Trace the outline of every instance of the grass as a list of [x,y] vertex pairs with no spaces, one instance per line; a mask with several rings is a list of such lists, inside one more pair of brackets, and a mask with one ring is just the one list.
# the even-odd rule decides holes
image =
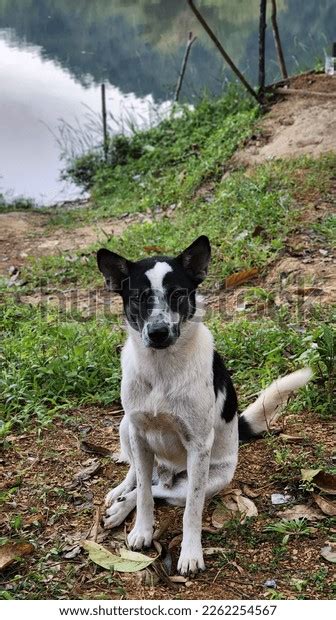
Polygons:
[[[3,311],[1,328],[3,337],[0,352],[2,371],[0,375],[0,410],[2,414],[2,434],[7,434],[13,424],[25,427],[33,418],[34,424],[45,425],[55,413],[75,405],[90,403],[107,404],[119,399],[120,368],[119,349],[124,337],[119,318],[100,316],[85,320],[79,315],[66,315],[49,308],[43,312],[41,308],[12,303]],[[244,319],[223,325],[219,316],[210,317],[208,323],[214,335],[219,351],[223,353],[239,390],[241,409],[251,401],[256,393],[279,374],[284,374],[302,365],[302,356],[309,356],[311,339],[321,326],[312,320],[303,339],[301,330],[284,323],[280,325],[270,318],[252,322]],[[320,411],[323,416],[333,412],[332,402],[326,399],[324,384],[311,383],[294,402],[293,409],[305,407]],[[314,348],[312,362],[329,380],[327,367],[323,361],[323,353]]]
[[269,524],[265,527],[265,531],[274,533],[286,536],[285,542],[289,539],[286,537],[291,535],[296,537],[301,536],[308,536],[312,533],[312,529],[307,525],[307,521],[304,519],[295,519],[287,521],[283,520],[282,521]]
[[78,223],[78,216],[85,220],[117,215],[127,212],[142,212],[160,205],[165,206],[178,202],[187,203],[191,201],[195,192],[205,180],[219,178],[223,175],[225,164],[242,141],[250,136],[253,128],[254,122],[259,113],[258,108],[237,89],[231,89],[225,97],[219,100],[204,99],[194,111],[185,106],[155,127],[143,132],[135,132],[132,138],[121,137],[110,140],[110,152],[106,164],[101,155],[94,152],[69,163],[64,173],[77,182],[83,178],[84,187],[90,186],[94,207],[77,213],[57,211],[52,221],[56,225],[72,225]]
[[[211,239],[213,255],[210,273],[206,284],[213,292],[221,288],[227,275],[253,267],[262,272],[284,247],[288,234],[299,226],[299,213],[312,196],[328,196],[334,173],[336,156],[328,155],[316,160],[302,158],[288,162],[269,162],[251,171],[238,170],[222,179],[228,160],[239,144],[251,134],[258,111],[249,101],[232,92],[220,101],[204,101],[193,111],[184,108],[179,118],[171,118],[142,134],[138,133],[129,141],[122,139],[108,167],[104,162],[95,172],[91,187],[97,210],[57,212],[51,219],[53,224],[72,225],[81,217],[99,217],[177,204],[173,215],[129,226],[121,236],[106,239],[106,246],[133,259],[149,254],[152,245],[168,254],[178,252],[200,234],[207,234]],[[67,314],[21,305],[12,294],[7,294],[1,319],[2,341],[1,348],[0,401],[3,435],[13,423],[25,426],[32,415],[42,425],[61,409],[83,403],[109,403],[118,398],[120,373],[118,348],[123,339],[119,318],[103,316],[84,319],[80,313]],[[335,335],[331,328],[333,317],[331,308],[319,311],[310,317],[292,317],[285,308],[279,308],[274,315],[251,321],[246,318],[224,324],[222,314],[214,313],[206,319],[216,339],[218,349],[224,356],[239,389],[242,408],[275,377],[307,364],[314,366],[317,380],[304,390],[291,406],[293,411],[301,407],[311,408],[323,415],[330,415],[335,384]],[[103,282],[96,265],[94,245],[78,253],[42,257],[31,262],[22,272],[22,279],[29,283],[20,292],[33,291],[39,287],[94,286]],[[320,226],[320,234],[329,239],[332,219],[328,217]],[[253,297],[264,299],[268,292],[256,286]]]
[[[296,228],[302,203],[297,198],[297,175],[304,170],[304,177],[300,186],[301,190],[308,192],[313,185],[319,187],[322,194],[334,172],[336,156],[326,156],[317,161],[301,158],[292,162],[271,162],[258,167],[253,173],[235,172],[225,179],[218,181],[212,191],[210,200],[200,194],[188,203],[181,202],[174,212],[174,217],[170,216],[155,219],[151,222],[130,225],[120,237],[112,237],[104,241],[105,246],[134,260],[149,254],[151,247],[159,248],[162,253],[170,254],[179,251],[200,234],[207,234],[211,240],[213,251],[212,262],[207,284],[222,282],[225,277],[235,272],[253,267],[263,269],[283,248],[288,233]],[[33,261],[26,267],[23,277],[29,283],[28,288],[34,288],[38,286],[75,284],[79,286],[91,286],[102,282],[96,267],[95,252],[98,244],[73,255],[49,256]]]
[[3,194],[0,193],[0,213],[3,213],[17,211],[33,211],[38,209],[37,205],[36,205],[35,201],[29,198],[21,197],[10,199],[6,198]]
[[323,223],[318,223],[314,225],[313,229],[323,237],[326,243],[332,246],[335,247],[336,243],[336,219],[335,215],[331,215],[324,219]]
[[1,320],[2,342],[0,350],[0,358],[2,369],[0,381],[2,422],[3,433],[8,432],[10,424],[25,426],[34,415],[34,424],[44,425],[56,411],[69,407],[73,404],[96,402],[106,404],[117,400],[120,374],[118,351],[122,338],[121,328],[117,320],[111,325],[109,320],[103,317],[83,322],[71,317],[66,317],[52,310],[45,316],[40,309],[24,305],[11,304],[3,311]]

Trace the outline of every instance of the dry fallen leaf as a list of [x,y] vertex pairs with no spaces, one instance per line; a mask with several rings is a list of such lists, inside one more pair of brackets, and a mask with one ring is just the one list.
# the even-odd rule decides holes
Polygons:
[[209,547],[203,549],[203,555],[206,556],[210,556],[218,554],[225,554],[225,549],[222,547]]
[[313,497],[315,501],[324,514],[330,516],[336,516],[336,502],[334,501],[328,500],[319,495],[313,493]]
[[221,492],[220,496],[231,495],[241,495],[242,493],[243,492],[239,489],[241,488],[235,488],[237,487],[231,488],[230,486],[228,487],[222,491]]
[[45,517],[40,513],[35,513],[24,519],[26,520],[25,521],[23,525],[24,528],[29,527],[32,525],[37,526],[41,526],[43,525],[45,521]]
[[113,452],[109,449],[103,446],[97,445],[89,442],[83,439],[80,443],[80,449],[88,453],[90,453],[97,454],[101,456],[111,456]]
[[87,467],[82,470],[75,475],[74,480],[77,482],[82,482],[90,479],[93,475],[97,473],[101,467],[101,464],[99,460],[93,460],[91,464]]
[[321,470],[322,469],[301,469],[301,477],[303,481],[311,482],[314,478]]
[[238,286],[254,278],[258,275],[259,271],[257,268],[253,268],[246,270],[233,274],[229,276],[225,279],[225,288],[233,288]]
[[187,578],[184,577],[180,575],[173,575],[175,576],[171,576],[170,579],[173,583],[178,583],[185,584],[187,582]]
[[153,536],[153,540],[160,540],[162,537],[170,527],[171,523],[171,519],[169,517],[165,519],[164,519],[155,530]]
[[34,550],[34,546],[30,543],[24,542],[8,542],[1,546],[0,547],[0,570],[3,570],[22,557],[32,554]]
[[164,249],[159,246],[155,245],[151,245],[147,246],[143,246],[145,247],[143,248],[146,253],[153,253],[164,254]]
[[245,496],[249,497],[250,498],[255,498],[261,495],[261,491],[257,491],[253,489],[246,484],[243,484],[242,486],[242,490]]
[[92,541],[82,541],[82,545],[85,550],[89,552],[89,556],[92,561],[102,567],[108,569],[112,569],[119,572],[136,572],[142,570],[154,562],[158,556],[152,558],[140,553],[121,548],[120,551],[120,556],[113,554],[101,545]]
[[282,505],[287,504],[292,500],[292,496],[288,495],[289,494],[276,493],[272,493],[271,496],[271,501],[272,505]]
[[240,513],[242,517],[242,523],[246,517],[253,517],[258,515],[257,509],[254,503],[251,499],[247,498],[240,494],[235,494],[231,493],[222,497],[222,503],[217,507],[212,515],[212,525],[216,528],[222,528],[227,521],[231,520],[236,513]]
[[[181,544],[182,540],[182,534],[179,534],[175,536],[174,537],[170,542],[168,546],[169,550],[173,549],[177,547]],[[204,529],[203,527],[202,529]]]
[[303,504],[298,504],[281,512],[281,518],[285,520],[305,519],[309,521],[323,520],[325,517],[320,511],[312,507],[307,506]]
[[328,561],[334,563],[336,563],[336,543],[330,543],[323,547],[320,552],[321,556]]
[[328,473],[322,471],[317,474],[313,480],[314,484],[321,490],[328,494],[336,495],[336,475]]
[[304,441],[304,437],[302,436],[288,435],[284,433],[280,433],[279,436],[279,438],[287,442],[288,443],[300,443]]
[[103,529],[101,525],[101,517],[103,509],[102,505],[99,505],[96,509],[94,520],[86,538],[88,540],[92,540],[96,542],[97,542],[98,535],[103,532]]
[[336,495],[336,475],[329,473],[325,472],[320,469],[312,470],[314,469],[302,469],[301,472],[302,480],[305,481],[311,482],[315,485],[321,490],[327,494]]
[[229,564],[230,565],[234,566],[240,575],[241,574],[242,574],[246,571],[243,568],[234,561],[230,561]]
[[237,496],[237,498],[238,510],[246,517],[254,517],[258,515],[258,511],[256,506],[252,500],[241,495],[242,496]]
[[63,557],[66,559],[72,559],[78,556],[82,551],[81,545],[80,547],[79,545],[74,547],[71,550],[64,553]]

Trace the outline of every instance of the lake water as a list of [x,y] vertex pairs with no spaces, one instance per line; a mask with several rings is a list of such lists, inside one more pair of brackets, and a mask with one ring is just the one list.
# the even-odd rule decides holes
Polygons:
[[[0,0],[0,192],[7,195],[32,197],[42,205],[76,197],[79,192],[75,187],[60,181],[60,172],[65,163],[60,158],[62,150],[81,149],[83,139],[90,135],[89,141],[98,140],[97,131],[101,106],[100,86],[103,81],[107,89],[107,103],[112,131],[126,130],[131,122],[139,127],[155,122],[165,111],[174,91],[188,33],[191,29],[198,37],[192,48],[181,95],[182,100],[194,103],[205,92],[217,95],[223,91],[231,75],[212,43],[202,31],[184,0],[49,0]],[[329,48],[335,35],[336,5],[335,0],[278,0],[278,20],[289,73],[313,67]],[[253,85],[257,80],[258,16],[259,0],[198,0],[197,4],[238,66]],[[267,82],[279,77],[270,24],[267,29]],[[76,127],[74,132],[68,131],[69,126]]]

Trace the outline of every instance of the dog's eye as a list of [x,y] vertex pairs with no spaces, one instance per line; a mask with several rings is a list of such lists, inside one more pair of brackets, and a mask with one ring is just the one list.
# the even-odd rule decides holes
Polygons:
[[186,299],[187,295],[185,290],[183,289],[176,289],[170,292],[170,299],[172,303],[177,304],[181,303]]
[[140,300],[140,295],[138,294],[132,294],[130,297],[130,303],[134,306],[139,304]]
[[142,303],[147,303],[150,298],[151,292],[151,290],[143,290],[140,292],[133,292],[130,296],[130,302],[133,306],[137,306]]

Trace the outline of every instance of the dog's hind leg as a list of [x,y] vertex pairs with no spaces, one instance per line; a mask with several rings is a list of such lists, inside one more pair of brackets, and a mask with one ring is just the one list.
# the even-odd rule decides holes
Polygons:
[[124,480],[116,487],[107,493],[105,500],[105,505],[108,507],[112,505],[115,501],[124,496],[134,489],[135,489],[136,485],[136,476],[134,468],[132,464]]
[[[160,480],[158,484],[152,485],[152,494],[154,499],[161,499],[172,505],[179,506],[185,506],[187,494],[187,474],[184,472],[177,475],[172,486],[167,486]],[[104,522],[106,528],[111,528],[118,527],[136,507],[136,487],[134,489],[119,496],[107,510]],[[234,472],[234,464],[223,463],[210,466],[209,477],[206,488],[206,499],[210,498],[218,493],[222,490],[231,482]]]
[[[136,488],[129,492],[118,497],[106,511],[106,517],[104,520],[104,524],[105,528],[110,529],[119,526],[136,507],[137,493]],[[185,505],[186,491],[186,479],[184,481],[175,486],[174,490],[169,488],[162,483],[156,484],[152,486],[152,492],[153,498],[167,500],[170,504],[183,506]]]
[[[187,475],[185,471],[181,474],[177,475],[172,486],[168,488],[168,487],[160,483],[152,487],[153,497],[158,499],[166,500],[168,504],[179,506],[184,506],[186,502],[187,490]],[[210,465],[208,482],[207,482],[205,495],[206,499],[211,498],[225,488],[231,481],[233,477],[235,469],[235,463],[231,462],[223,462],[223,463]]]
[[137,492],[136,488],[128,493],[120,497],[107,509],[106,514],[107,515],[104,521],[104,526],[108,529],[112,528],[117,527],[125,520],[130,513],[136,506],[136,502]]

